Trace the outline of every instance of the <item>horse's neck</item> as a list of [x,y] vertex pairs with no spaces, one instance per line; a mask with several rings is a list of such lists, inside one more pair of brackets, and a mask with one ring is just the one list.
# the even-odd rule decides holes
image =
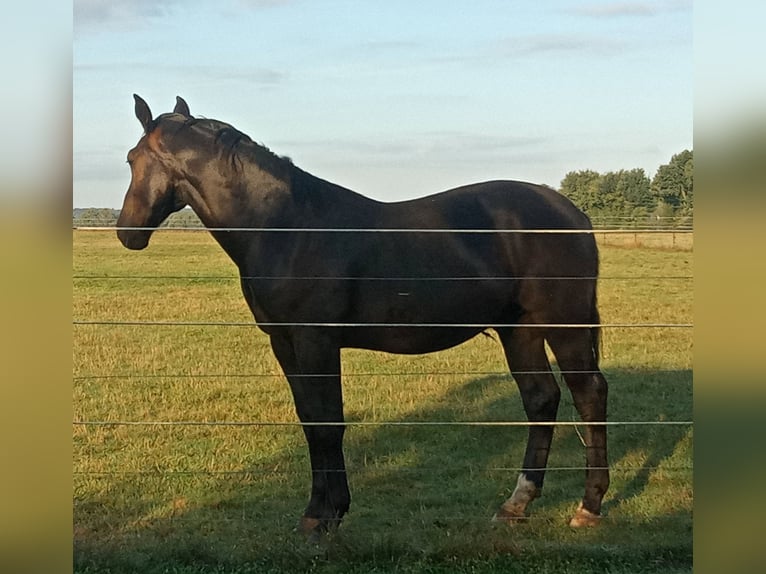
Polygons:
[[254,176],[242,177],[235,179],[228,179],[217,176],[202,178],[186,177],[178,186],[183,198],[194,211],[206,227],[211,229],[222,228],[263,227],[290,198],[290,182],[281,181],[263,172],[257,172]]
[[[315,177],[293,166],[286,179],[280,179],[254,165],[245,165],[242,174],[233,180],[208,180],[188,190],[185,194],[189,204],[220,245],[240,268],[252,259],[251,254],[264,244],[255,235],[259,231],[233,231],[238,229],[251,229],[352,226],[358,225],[362,227],[368,226],[365,217],[374,207],[375,202],[353,192]],[[219,229],[234,229],[232,231],[215,231]]]
[[[217,241],[235,263],[241,267],[251,248],[255,232],[241,230],[246,229],[260,229],[272,227],[288,227],[290,218],[296,215],[293,203],[290,182],[278,180],[268,173],[251,170],[240,178],[230,180],[211,178],[202,181],[187,178],[178,186],[185,200]],[[220,231],[225,229],[233,231]]]

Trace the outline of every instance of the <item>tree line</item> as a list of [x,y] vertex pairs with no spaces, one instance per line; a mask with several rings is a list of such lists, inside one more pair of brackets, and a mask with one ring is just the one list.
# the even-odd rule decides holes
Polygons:
[[[572,171],[566,174],[558,191],[570,199],[593,220],[595,227],[632,224],[672,227],[690,225],[693,217],[693,151],[685,150],[672,156],[668,164],[661,165],[651,180],[641,168],[602,173],[591,170]],[[115,226],[120,210],[106,208],[73,209],[73,226]],[[173,214],[163,223],[161,227],[202,227],[201,222],[191,209],[187,208]]]
[[640,223],[672,222],[689,225],[693,216],[693,151],[685,150],[672,156],[670,162],[660,166],[651,180],[641,168],[603,173],[587,170],[568,172],[561,183],[559,191],[590,216],[596,225],[628,221]]
[[[77,208],[73,210],[73,227],[111,227],[115,226],[120,213],[120,209],[102,208]],[[186,208],[170,215],[159,227],[173,227],[177,228],[188,227],[203,227],[202,223],[194,212],[190,208]]]

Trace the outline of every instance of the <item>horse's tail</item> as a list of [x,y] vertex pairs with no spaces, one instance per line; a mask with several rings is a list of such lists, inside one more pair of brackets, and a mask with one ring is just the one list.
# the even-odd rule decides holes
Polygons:
[[590,318],[592,326],[590,329],[591,343],[593,354],[595,360],[596,368],[598,368],[602,350],[601,325],[600,316],[598,308],[598,299],[597,295],[598,283],[598,278],[600,265],[598,249],[595,242],[595,235],[591,235],[595,252],[595,278],[592,286],[593,290],[592,295]]
[[592,326],[590,328],[591,344],[596,366],[598,368],[601,354],[601,344],[602,346],[600,319],[597,302],[597,296],[596,289],[594,288],[592,300],[591,313],[591,322]]
[[[594,234],[589,234],[588,238],[594,259],[594,280],[592,286],[593,291],[592,293],[590,315],[590,334],[592,351],[595,362],[596,368],[598,368],[602,350],[601,345],[602,345],[600,315],[598,310],[597,287],[600,263],[599,253]],[[583,212],[580,212],[585,221],[584,229],[593,230],[592,223],[589,216]]]

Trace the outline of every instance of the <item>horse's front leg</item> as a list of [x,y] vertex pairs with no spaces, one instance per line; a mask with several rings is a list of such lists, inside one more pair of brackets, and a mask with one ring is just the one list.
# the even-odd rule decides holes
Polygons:
[[340,349],[333,343],[332,338],[314,330],[307,330],[283,336],[272,335],[271,342],[275,354],[288,379],[299,418],[304,425],[303,430],[308,443],[312,472],[311,498],[299,524],[299,529],[311,538],[337,527],[351,504],[342,449],[342,442],[345,428],[344,421],[340,373]]

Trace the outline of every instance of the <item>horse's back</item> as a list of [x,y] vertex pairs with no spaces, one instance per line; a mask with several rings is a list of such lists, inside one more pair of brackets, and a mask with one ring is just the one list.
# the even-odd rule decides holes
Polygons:
[[[593,276],[597,271],[597,251],[589,218],[566,197],[549,187],[518,181],[495,180],[467,185],[422,198],[386,205],[379,224],[385,227],[430,230],[444,230],[444,235],[439,238],[441,244],[456,249],[462,246],[474,246],[475,258],[491,258],[493,263],[508,270],[527,272],[533,268],[544,274],[559,273],[566,269],[568,274],[577,275],[579,270],[586,275]],[[413,240],[413,245],[432,243],[428,232]]]
[[517,181],[496,180],[466,185],[417,199],[380,205],[381,223],[389,227],[457,230],[464,229],[487,230],[532,230],[591,229],[590,220],[567,198],[550,187]]

